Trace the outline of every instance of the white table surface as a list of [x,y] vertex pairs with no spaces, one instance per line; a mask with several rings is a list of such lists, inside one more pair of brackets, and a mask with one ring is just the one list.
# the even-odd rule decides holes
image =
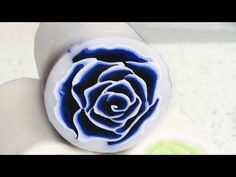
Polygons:
[[[203,130],[210,138],[211,143],[220,149],[222,153],[236,154],[236,96],[235,92],[236,88],[236,41],[215,41],[201,42],[182,41],[180,42],[159,42],[149,44],[160,53],[169,67],[173,88],[173,96],[171,102],[170,108],[174,108],[179,110]],[[0,85],[8,81],[18,78],[25,77],[38,78],[33,53],[33,48],[34,34],[37,28],[38,23],[0,23]]]

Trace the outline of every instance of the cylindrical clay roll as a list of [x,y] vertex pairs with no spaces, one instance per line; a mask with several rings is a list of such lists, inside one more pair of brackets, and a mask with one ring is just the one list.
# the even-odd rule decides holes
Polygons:
[[171,90],[171,86],[168,73],[168,69],[160,57],[153,49],[143,42],[141,38],[128,23],[42,23],[38,29],[35,40],[35,57],[38,71],[42,84],[45,85],[44,94],[44,102],[49,120],[62,137],[72,144],[80,148],[91,151],[109,153],[121,151],[130,148],[139,142],[152,131],[155,130],[160,119],[167,108],[170,97]]

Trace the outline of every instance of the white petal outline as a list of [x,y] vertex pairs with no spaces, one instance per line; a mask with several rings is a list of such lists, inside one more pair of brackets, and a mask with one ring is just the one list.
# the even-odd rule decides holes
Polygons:
[[[137,67],[146,65],[148,69],[149,68],[150,68],[154,69],[156,74],[157,74],[156,87],[154,88],[152,102],[150,105],[151,106],[155,103],[155,99],[156,101],[158,97],[158,82],[160,75],[159,77],[159,73],[158,70],[153,63],[153,62],[140,63],[131,61],[128,61],[125,63],[129,64],[133,64],[131,65],[137,66]],[[147,83],[146,86],[148,87]]]
[[134,72],[129,68],[124,65],[124,63],[118,63],[118,65],[113,66],[109,68],[102,73],[101,74],[98,79],[98,82],[104,82],[103,77],[104,77],[108,74],[109,74],[113,71],[121,70],[125,71],[129,71],[134,74]]
[[85,67],[81,69],[75,76],[72,82],[72,91],[71,89],[72,95],[78,103],[81,108],[83,107],[83,106],[80,99],[75,92],[73,88],[74,86],[78,85],[81,81],[83,79],[89,77],[88,75],[87,77],[87,73],[89,70],[90,72],[92,68],[99,64],[107,65],[108,66],[112,66],[116,64],[117,63],[110,63],[98,60],[95,58],[87,58],[89,59],[85,59],[87,63],[87,65],[83,66]]
[[[129,117],[124,120],[117,120],[114,118],[120,118],[120,116],[109,117],[115,122],[120,123],[121,123],[125,121],[125,122],[131,118],[136,115],[141,107],[142,103],[142,101],[138,95],[136,94],[131,85],[128,81],[123,79],[124,80],[117,81],[119,82],[113,82],[115,83],[111,85],[106,88],[103,93],[110,92],[112,91],[107,91],[111,88],[117,84],[121,84],[119,83],[123,84],[122,83],[129,87],[129,89],[132,93],[134,97],[134,99],[131,103],[130,101],[130,106],[132,106],[136,101],[137,98],[139,102],[138,106],[133,110],[133,111]],[[97,114],[100,114],[100,112],[96,111]],[[94,105],[98,104],[97,103],[97,100],[96,103]],[[116,92],[115,92],[113,93],[118,93]],[[100,98],[96,99],[98,100]],[[103,116],[105,116],[104,114]]]
[[70,69],[65,75],[60,82],[61,83],[57,82],[55,87],[53,91],[53,94],[56,100],[56,105],[55,105],[53,110],[55,115],[57,116],[55,116],[60,123],[64,128],[69,130],[69,131],[73,132],[74,136],[75,135],[77,134],[72,129],[67,126],[62,117],[60,111],[61,100],[60,97],[61,99],[60,93],[59,91],[62,84],[62,83],[66,82],[73,72],[76,67],[80,65],[86,66],[88,63],[87,59],[83,59],[85,60],[82,60],[73,64]]
[[80,82],[83,77],[85,77],[86,71],[88,71],[97,64],[97,59],[95,58],[88,58],[84,60],[86,63],[86,65],[77,73],[72,82],[72,86],[71,93],[74,98],[79,105],[81,109],[83,107],[80,99],[74,91],[73,87]]
[[122,80],[115,82],[111,85],[107,87],[104,91],[104,93],[107,92],[113,92],[118,93],[114,91],[110,91],[108,90],[119,84],[122,84],[128,87],[131,93],[134,98],[133,97],[133,102],[131,99],[130,101],[132,105],[135,101],[135,98],[136,94],[133,89],[130,83],[126,80],[122,79]]
[[103,117],[104,119],[108,119],[108,120],[118,124],[121,124],[116,127],[110,127],[97,121],[90,117],[92,116],[90,116],[91,112],[95,109],[90,109],[89,112],[85,112],[89,120],[96,126],[105,130],[112,131],[115,133],[115,130],[122,127],[123,125],[124,127],[125,122],[116,122],[110,119]]
[[[138,82],[142,85],[142,89],[144,89],[144,96],[146,101],[147,99],[147,93],[148,95],[147,90],[147,86],[145,82],[142,78],[135,74],[130,74],[126,75],[124,79],[127,80],[130,76],[130,78],[134,78],[138,80]],[[136,93],[136,88],[135,91]],[[136,94],[138,95],[137,92]]]
[[123,112],[116,114],[118,115],[111,116],[107,117],[109,116],[107,115],[98,108],[99,100],[101,97],[105,96],[109,97],[111,94],[115,94],[120,96],[121,97],[126,98],[122,96],[124,95],[125,96],[124,94],[118,93],[106,92],[101,95],[99,97],[96,101],[93,108],[94,108],[94,112],[97,114],[102,116],[103,117],[108,118],[106,119],[111,119],[118,118],[123,115]]
[[[80,142],[85,142],[85,143],[90,141],[91,140],[103,140],[107,142],[108,140],[108,138],[96,136],[90,136],[86,135],[83,131],[83,129],[80,124],[76,122],[79,117],[78,115],[83,111],[81,109],[77,111],[73,117],[73,122],[78,132],[78,135],[77,140],[82,141]],[[114,140],[118,141],[120,138],[120,137],[119,138],[115,138],[111,139]],[[116,135],[119,136],[119,134]]]
[[[92,86],[86,89],[85,89],[84,93],[86,101],[90,100],[89,99],[88,96],[91,92],[92,91],[98,87],[99,87],[105,84],[111,84],[115,82],[113,81],[106,81],[102,82],[99,82]],[[86,104],[86,107],[84,108],[87,112],[89,108],[88,106],[91,104],[90,101],[89,104]],[[94,107],[95,102],[93,105]],[[104,91],[106,89],[105,87]]]
[[[130,101],[128,97],[128,96],[125,95],[121,93],[117,94],[117,93],[114,95],[118,95],[122,97],[126,100],[127,104],[127,106],[126,107],[122,109],[118,109],[118,106],[116,105],[111,105],[111,110],[115,112],[125,112],[128,108],[130,105]],[[108,96],[110,97],[107,98],[108,103],[110,98],[111,99],[112,96],[115,96],[112,94]]]
[[113,95],[118,96],[124,99],[125,101],[126,99],[127,105],[125,108],[118,110],[114,111],[117,112],[123,112],[127,110],[127,109],[130,105],[130,101],[128,97],[129,96],[124,95],[126,94],[111,92],[107,92],[105,93],[110,93],[107,99],[107,101],[108,103],[110,98],[111,100],[111,97],[115,96]]
[[150,107],[147,102],[143,103],[146,105],[144,106],[147,106],[144,112],[138,115],[134,121],[135,122],[131,122],[133,123],[128,127],[130,128],[127,128],[124,132],[120,133],[116,132],[118,134],[122,135],[119,139],[119,140],[109,140],[109,142],[113,142],[121,140],[123,138],[127,135],[132,127],[138,122],[140,118],[142,118],[143,115],[147,112],[148,112]]

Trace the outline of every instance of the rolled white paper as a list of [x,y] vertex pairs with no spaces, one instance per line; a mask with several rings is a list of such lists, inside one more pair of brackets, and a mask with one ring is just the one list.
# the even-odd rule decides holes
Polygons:
[[[129,148],[133,146],[155,129],[162,114],[166,111],[170,96],[171,90],[171,86],[168,74],[168,70],[159,55],[143,42],[128,24],[124,23],[116,24],[87,24],[75,23],[68,26],[60,24],[63,29],[50,25],[39,28],[36,36],[35,49],[35,54],[38,71],[43,83],[47,77],[44,95],[44,100],[49,120],[60,134],[68,141],[75,146],[91,151],[108,153],[121,151]],[[71,28],[73,25],[78,27],[76,31]],[[51,35],[60,33],[60,35]]]
[[43,99],[40,86],[40,81],[36,79],[19,79],[17,80],[11,81],[1,86],[0,87],[0,110],[1,114],[0,133],[0,154],[92,154],[88,152],[80,150],[79,149],[69,145],[61,138],[49,123],[45,109],[43,103]]

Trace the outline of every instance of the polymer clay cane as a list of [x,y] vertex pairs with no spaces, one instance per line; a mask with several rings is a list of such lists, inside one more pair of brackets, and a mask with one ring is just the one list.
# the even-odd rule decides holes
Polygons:
[[65,24],[62,23],[58,24],[47,24],[40,26],[36,34],[35,49],[35,56],[38,70],[42,84],[45,84],[44,97],[44,101],[48,117],[50,121],[57,131],[70,143],[80,148],[91,151],[107,153],[117,152],[130,148],[139,142],[152,131],[156,129],[160,118],[166,110],[169,101],[171,90],[171,86],[167,68],[159,55],[143,41],[127,23],[120,23],[114,24],[105,23],[101,24],[97,23],[88,24],[81,23]]

